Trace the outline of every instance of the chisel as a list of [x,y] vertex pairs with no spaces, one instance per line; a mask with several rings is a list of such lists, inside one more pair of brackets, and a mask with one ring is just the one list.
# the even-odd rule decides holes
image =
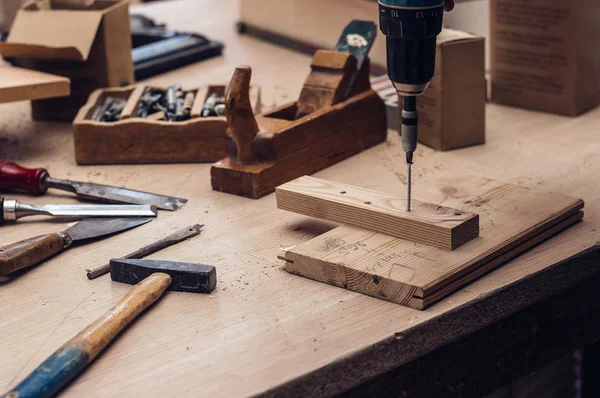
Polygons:
[[121,232],[147,223],[151,221],[150,219],[135,218],[136,219],[122,218],[117,219],[88,219],[81,221],[62,232],[48,234],[39,236],[14,243],[0,248],[0,276],[6,276],[16,271],[33,266],[58,253],[69,247],[75,242],[109,235]]
[[149,205],[155,206],[159,209],[175,211],[186,203],[187,199],[171,197],[111,186],[65,180],[52,179],[47,170],[42,168],[28,169],[6,160],[0,160],[0,190],[21,190],[36,194],[43,194],[50,188],[60,189],[74,193],[82,198],[99,200],[104,202]]
[[107,204],[97,205],[45,205],[37,206],[21,203],[16,200],[0,197],[0,225],[6,221],[14,221],[23,217],[37,215],[43,215],[55,217],[72,218],[105,217],[155,217],[157,213],[156,207],[149,205],[111,205]]

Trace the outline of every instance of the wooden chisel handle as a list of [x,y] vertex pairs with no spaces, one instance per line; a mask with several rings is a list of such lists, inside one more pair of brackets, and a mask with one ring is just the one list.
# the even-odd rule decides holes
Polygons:
[[16,271],[33,266],[67,248],[72,242],[71,237],[67,234],[60,232],[35,237],[14,243],[0,248],[0,276],[5,276]]
[[66,343],[47,359],[18,385],[12,390],[6,393],[2,398],[17,397],[51,397],[81,372],[118,334],[124,328],[142,312],[156,301],[161,296],[171,283],[171,277],[163,273],[154,273],[133,287],[130,291],[118,304],[73,338]]
[[43,177],[48,174],[47,170],[42,168],[32,169],[25,168],[18,165],[16,163],[5,160],[0,160],[0,190],[23,190],[35,194],[39,194],[44,193],[48,188],[41,183]]

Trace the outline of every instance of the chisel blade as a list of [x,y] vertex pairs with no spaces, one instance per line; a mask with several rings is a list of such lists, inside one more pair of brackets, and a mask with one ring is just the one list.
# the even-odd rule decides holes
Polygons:
[[95,238],[120,232],[145,224],[151,221],[151,219],[143,218],[113,218],[109,219],[86,219],[79,222],[64,231],[66,233],[71,237],[73,241],[77,241]]
[[73,192],[80,196],[90,199],[99,199],[103,201],[115,203],[140,204],[155,205],[158,209],[174,211],[178,209],[186,203],[187,199],[166,196],[128,189],[90,183],[86,183],[71,181],[68,182],[73,188]]
[[155,217],[157,214],[157,207],[149,205],[101,204],[96,205],[45,205],[37,207],[38,212],[35,214],[48,215],[56,217],[144,217]]

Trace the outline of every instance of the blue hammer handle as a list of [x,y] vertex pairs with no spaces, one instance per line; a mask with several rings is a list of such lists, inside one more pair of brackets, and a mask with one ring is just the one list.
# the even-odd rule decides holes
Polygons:
[[145,309],[156,301],[170,285],[172,280],[168,274],[156,272],[133,287],[130,291],[118,304],[73,338],[66,343],[13,389],[5,394],[1,398],[48,398],[54,396],[64,386],[76,377],[110,342],[116,336]]

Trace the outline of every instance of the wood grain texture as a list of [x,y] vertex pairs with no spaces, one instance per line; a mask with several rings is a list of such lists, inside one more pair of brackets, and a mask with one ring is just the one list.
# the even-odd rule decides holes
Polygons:
[[407,240],[448,250],[453,250],[479,236],[479,216],[473,213],[429,203],[412,200],[413,206],[411,212],[406,211],[406,199],[396,196],[354,186],[308,176],[304,176],[276,188],[277,208],[325,220],[375,231]]
[[357,70],[357,60],[352,54],[325,50],[318,50],[314,56],[311,65],[311,72],[305,82],[297,104],[298,109],[296,116],[297,119],[324,108],[329,107],[343,100],[351,80],[352,74]]
[[65,96],[70,95],[70,82],[68,78],[32,70],[21,68],[6,66],[0,67],[0,103],[28,100],[33,100]]
[[[156,120],[161,114],[143,119],[135,117],[139,100],[145,87],[156,87],[167,89],[162,86],[154,86],[141,84],[122,88],[100,89],[91,94],[86,103],[80,110],[73,124],[73,132],[77,164],[116,164],[212,162],[228,155],[229,138],[226,132],[227,124],[225,117],[194,117],[189,120],[178,122],[168,122],[164,120]],[[123,112],[124,120],[116,122],[98,122],[91,120],[95,109],[100,105],[107,95],[128,100]],[[223,95],[225,86],[211,85],[196,90],[197,94],[192,111],[192,116],[199,116],[206,96],[215,93]],[[260,111],[260,88],[253,85],[250,89],[250,98],[255,110]],[[183,91],[192,91],[195,89],[186,89]]]
[[[463,338],[520,310],[594,278],[600,273],[597,261],[560,262],[600,241],[600,186],[595,183],[600,172],[599,109],[573,119],[487,104],[487,145],[440,153],[420,145],[415,154],[413,191],[416,198],[437,204],[445,200],[438,187],[444,177],[467,173],[586,199],[585,219],[421,312],[416,310],[286,273],[276,258],[281,248],[305,242],[336,226],[277,209],[274,194],[255,201],[211,190],[209,164],[113,165],[75,167],[71,125],[51,123],[41,124],[31,121],[27,102],[3,104],[0,114],[0,158],[19,159],[27,167],[47,166],[53,175],[155,192],[177,194],[191,201],[178,212],[163,212],[139,232],[77,246],[0,287],[0,390],[4,392],[21,380],[60,346],[116,304],[132,288],[128,285],[85,278],[85,271],[148,244],[196,221],[207,225],[201,238],[169,248],[151,257],[212,264],[219,268],[219,287],[210,295],[170,293],[126,331],[79,377],[61,392],[61,397],[185,396],[212,397],[242,397],[268,394],[290,397],[333,396]],[[133,10],[182,31],[202,30],[223,41],[227,49],[224,56],[186,66],[144,82],[161,87],[177,82],[188,88],[228,81],[236,65],[251,63],[254,83],[261,86],[266,111],[298,97],[312,58],[238,34],[233,28],[239,14],[237,1],[180,0],[133,6]],[[390,131],[386,142],[320,171],[318,177],[402,195],[406,189],[402,165],[405,157],[398,134]],[[57,230],[66,223],[34,222],[1,226],[0,245]],[[76,203],[74,196],[53,192],[41,197],[17,194],[14,198],[38,205],[46,202]],[[277,9],[260,9],[265,18],[278,19]],[[377,6],[361,0],[338,0],[340,4],[366,3],[377,14]],[[577,320],[567,326],[578,331],[590,324]],[[443,373],[444,368],[435,364],[425,372]],[[597,307],[584,297],[576,305]],[[481,351],[494,350],[492,344],[478,346]],[[568,312],[553,313],[568,322]],[[324,1],[312,0],[316,7]]]
[[[600,278],[596,276],[562,292],[556,296],[547,298],[512,315],[446,346],[433,351],[416,360],[388,372],[379,379],[367,382],[345,393],[341,397],[397,397],[400,390],[408,397],[423,398],[447,396],[472,397],[483,397],[559,358],[595,342],[600,332],[600,320],[596,315],[600,309],[600,300],[595,299]],[[546,393],[539,391],[531,392],[535,385],[528,379],[518,382],[527,393],[522,392],[516,396],[542,397],[555,396],[555,384],[546,379],[539,380],[546,388]],[[595,247],[594,252],[588,250],[582,255],[567,260],[563,265],[573,262],[585,262],[590,266],[596,262],[600,247]],[[487,298],[484,302],[471,308],[470,312],[474,314],[476,310],[487,311],[494,298]],[[507,298],[510,302],[519,296],[513,287],[513,296]],[[435,369],[440,367],[444,372],[429,372],[424,369]],[[565,396],[572,396],[563,389]],[[565,381],[564,375],[558,383]],[[577,387],[573,385],[573,396]],[[572,362],[570,370],[575,366]]]
[[285,252],[286,270],[291,273],[418,309],[423,309],[483,274],[498,266],[538,243],[540,234],[545,239],[582,218],[583,200],[537,190],[532,190],[487,179],[471,177],[450,178],[439,186],[439,190],[446,198],[439,204],[453,207],[464,212],[479,210],[481,221],[481,236],[454,251],[447,251],[355,227],[342,226]]
[[75,346],[84,349],[90,355],[90,361],[94,359],[117,335],[141,313],[148,307],[161,297],[171,283],[171,278],[168,274],[162,273],[154,273],[133,287],[115,306],[68,342],[62,347]]
[[250,83],[252,72],[250,66],[240,66],[235,69],[233,76],[227,88],[225,95],[225,104],[227,123],[227,134],[232,137],[236,145],[237,153],[237,161],[242,164],[251,164],[256,160],[252,146],[252,142],[259,130],[252,108],[250,97]]
[[65,241],[60,234],[54,233],[39,236],[14,243],[0,248],[0,276],[5,276],[19,270],[27,268],[37,264],[46,259],[62,251],[66,246]]
[[[215,190],[257,199],[274,192],[276,187],[301,176],[314,173],[350,157],[384,141],[387,135],[385,113],[385,105],[374,91],[369,90],[352,97],[348,100],[293,122],[277,119],[273,122],[268,114],[257,117],[260,130],[254,142],[254,146],[259,163],[243,165],[230,156],[214,164],[211,169],[211,183]],[[282,154],[271,152],[275,148],[284,148],[276,145],[278,135],[285,135],[290,144]],[[274,132],[262,126],[275,127],[281,129]]]

